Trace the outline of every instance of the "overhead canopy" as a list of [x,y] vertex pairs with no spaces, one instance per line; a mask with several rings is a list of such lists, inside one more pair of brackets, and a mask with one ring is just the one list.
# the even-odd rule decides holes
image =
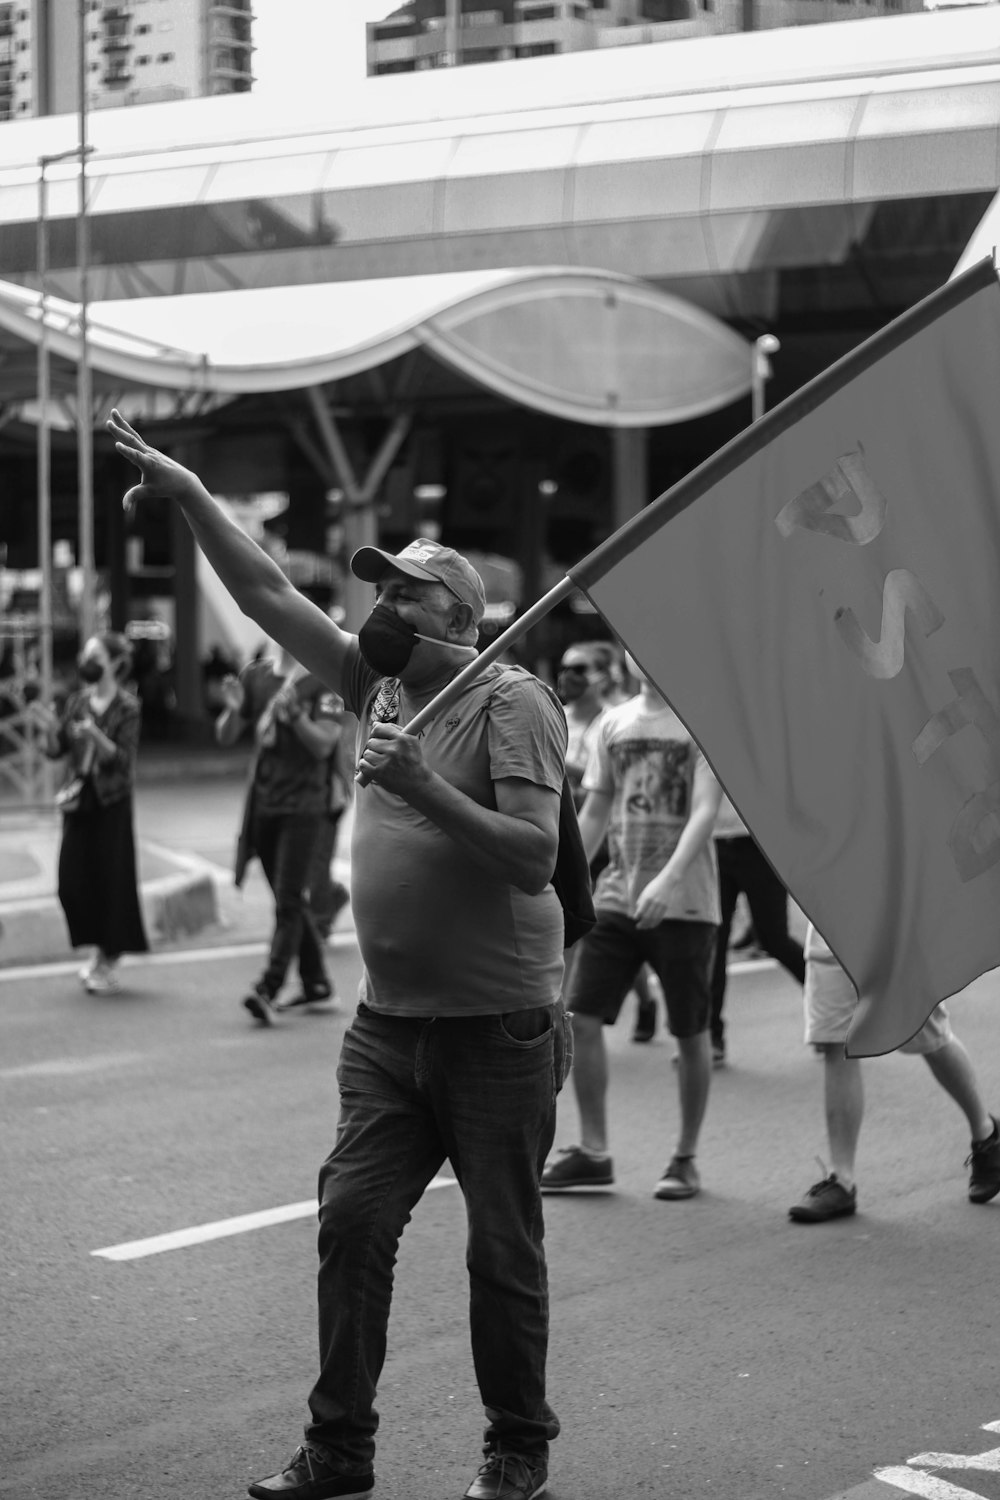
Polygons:
[[[539,264],[599,265],[657,282],[732,279],[799,266],[839,266],[855,258],[881,205],[997,191],[1000,136],[1000,7],[984,6],[698,38],[370,79],[356,96],[307,101],[312,117],[274,108],[252,95],[97,111],[89,125],[94,154],[88,165],[92,291],[105,298],[141,295]],[[6,124],[0,153],[0,262],[11,280],[29,281],[35,270],[40,156],[74,147],[76,121],[64,116]],[[74,297],[78,166],[66,161],[48,170],[51,284]],[[892,256],[920,250],[903,236]]]
[[[513,402],[573,421],[606,426],[647,427],[687,420],[722,408],[747,393],[751,383],[751,348],[714,316],[647,285],[613,273],[556,267],[389,278],[365,282],[300,285],[92,304],[87,321],[91,368],[119,386],[234,395],[317,387],[378,366],[419,346],[474,381]],[[20,287],[0,282],[0,343],[38,344],[41,330],[39,295]],[[56,357],[75,362],[79,349],[79,307],[50,297],[46,314],[49,348]]]

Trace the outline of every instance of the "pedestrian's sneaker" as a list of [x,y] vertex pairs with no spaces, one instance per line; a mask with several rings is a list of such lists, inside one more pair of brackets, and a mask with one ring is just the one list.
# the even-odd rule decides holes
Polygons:
[[87,992],[93,994],[108,994],[120,992],[121,983],[117,970],[116,962],[101,959],[84,982]]
[[726,1063],[726,1050],[724,1041],[713,1041],[711,1045],[712,1059],[712,1063],[714,1068],[724,1067]]
[[540,1457],[496,1450],[487,1452],[486,1459],[464,1494],[463,1500],[534,1500],[544,1494],[547,1486],[547,1465]]
[[789,1209],[789,1216],[794,1222],[811,1223],[823,1222],[834,1218],[853,1215],[856,1211],[857,1201],[856,1187],[846,1188],[837,1178],[835,1173],[830,1173],[827,1177],[810,1187],[800,1201]]
[[258,1500],[325,1500],[359,1500],[372,1494],[375,1476],[371,1470],[358,1474],[346,1474],[336,1468],[332,1460],[325,1450],[307,1441],[297,1449],[286,1467],[276,1474],[251,1484],[248,1488],[248,1494]]
[[262,982],[257,982],[243,1000],[243,1005],[258,1023],[264,1026],[274,1026],[276,1013],[273,997]]
[[78,977],[82,986],[85,990],[89,990],[89,982],[99,966],[100,960],[100,955],[97,949],[88,961],[83,965],[78,972]]
[[613,1162],[611,1157],[596,1158],[577,1146],[559,1150],[559,1159],[544,1169],[540,1182],[541,1191],[559,1191],[577,1188],[606,1188],[614,1184]]
[[686,1199],[697,1195],[701,1186],[699,1174],[692,1156],[683,1156],[675,1154],[657,1184],[654,1194],[656,1198],[665,1200]]
[[324,981],[309,986],[303,985],[301,992],[287,1000],[274,1002],[273,1009],[281,1013],[285,1012],[336,1013],[342,1009],[333,986],[328,982]]
[[964,1164],[971,1168],[969,1186],[969,1200],[974,1203],[987,1203],[1000,1192],[1000,1122],[992,1116],[994,1127],[991,1136],[980,1142],[973,1142],[971,1153]]

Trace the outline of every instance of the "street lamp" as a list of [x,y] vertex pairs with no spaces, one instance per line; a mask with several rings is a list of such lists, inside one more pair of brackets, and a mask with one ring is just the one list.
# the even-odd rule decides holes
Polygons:
[[[80,145],[59,153],[39,157],[39,189],[36,243],[37,274],[39,285],[39,334],[37,372],[37,485],[38,545],[41,580],[39,617],[41,690],[43,701],[51,701],[53,670],[52,557],[50,438],[49,422],[50,382],[47,314],[47,279],[48,273],[47,170],[49,166],[81,155]],[[86,147],[83,156],[92,148]]]
[[80,606],[80,631],[82,640],[88,639],[95,629],[95,579],[92,402],[88,344],[88,311],[89,237],[88,233],[86,160],[90,150],[87,144],[87,53],[86,48],[87,0],[78,0],[79,154],[80,158],[77,251],[79,274],[79,335],[80,343],[77,372],[78,506],[79,528],[79,560],[82,578]]
[[764,414],[765,398],[765,386],[772,373],[769,356],[778,352],[781,346],[777,336],[766,334],[756,338],[752,352],[751,391],[752,397],[752,419],[756,422]]

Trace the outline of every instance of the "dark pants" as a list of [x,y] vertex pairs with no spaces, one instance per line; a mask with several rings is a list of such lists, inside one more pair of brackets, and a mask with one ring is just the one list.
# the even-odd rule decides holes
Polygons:
[[757,939],[762,948],[802,984],[805,977],[805,964],[802,946],[788,933],[787,891],[751,835],[715,839],[719,867],[721,918],[712,976],[712,1042],[719,1046],[723,1045],[725,1025],[722,1017],[726,985],[727,952],[732,921],[739,894],[745,892]]
[[337,915],[350,899],[346,887],[332,876],[331,865],[335,852],[341,813],[324,816],[319,820],[309,880],[310,906],[319,936],[324,941],[329,935]]
[[320,1172],[319,1295],[320,1376],[309,1398],[312,1419],[305,1436],[327,1450],[343,1473],[360,1473],[371,1467],[378,1416],[373,1404],[384,1359],[395,1260],[400,1237],[422,1192],[448,1158],[465,1196],[472,1352],[479,1390],[487,1413],[486,1444],[543,1457],[560,1427],[544,1393],[548,1330],[548,1294],[539,1178],[554,1138],[556,1098],[572,1058],[568,1028],[561,1005],[500,1016],[447,1019],[396,1018],[375,1014],[362,1005],[345,1036],[338,1073],[342,1106],[334,1149]]
[[275,926],[262,982],[272,996],[278,993],[293,961],[297,959],[303,985],[308,990],[328,983],[321,941],[308,902],[308,883],[312,867],[316,840],[323,820],[315,814],[281,814],[259,813],[254,816],[253,844],[275,899]]

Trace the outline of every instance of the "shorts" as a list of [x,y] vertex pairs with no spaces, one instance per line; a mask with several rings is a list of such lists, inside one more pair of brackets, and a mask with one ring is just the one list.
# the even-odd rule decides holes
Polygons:
[[669,919],[650,929],[638,929],[634,919],[618,913],[599,910],[596,926],[580,940],[566,999],[567,1008],[577,1014],[599,1019],[606,1025],[613,1025],[643,963],[648,963],[659,979],[664,992],[669,1032],[678,1039],[696,1035],[708,1029],[711,1010],[710,982],[718,933],[715,923]]
[[[804,992],[805,1042],[811,1045],[840,1045],[846,1042],[850,1024],[857,1006],[857,994],[850,979],[828,950],[808,955]],[[954,1038],[945,1004],[938,1004],[919,1031],[897,1050],[903,1053],[924,1055],[936,1053]]]

